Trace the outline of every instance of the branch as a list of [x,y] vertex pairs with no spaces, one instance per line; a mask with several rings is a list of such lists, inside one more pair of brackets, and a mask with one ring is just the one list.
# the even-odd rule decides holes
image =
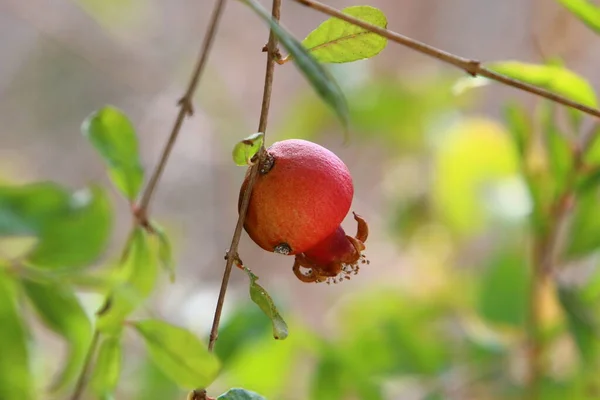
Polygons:
[[174,145],[184,121],[185,117],[193,115],[193,96],[196,90],[199,80],[207,61],[216,33],[217,28],[225,5],[225,0],[217,0],[213,12],[206,35],[203,42],[199,58],[185,93],[178,103],[180,109],[173,127],[167,142],[162,152],[160,160],[154,171],[142,196],[136,212],[137,219],[142,226],[148,226],[147,213],[149,205],[159,180],[163,172],[172,149]]
[[78,377],[76,385],[73,393],[70,399],[73,400],[78,400],[82,395],[84,390],[87,383],[88,377],[92,364],[99,342],[100,335],[98,330],[95,328],[93,335],[92,340],[89,346],[84,362],[82,369]]
[[[150,232],[153,229],[149,223],[147,215],[147,211],[154,192],[168,160],[169,156],[177,138],[186,116],[193,114],[192,99],[207,61],[209,53],[213,43],[219,21],[225,5],[225,0],[217,0],[213,12],[201,50],[199,58],[184,96],[180,99],[178,103],[180,110],[167,142],[162,152],[160,160],[153,173],[138,205],[134,206],[132,211],[135,218],[135,223],[143,227]],[[79,400],[83,394],[87,381],[88,375],[92,365],[93,357],[96,351],[100,337],[100,332],[96,329],[89,347],[83,367],[78,378],[74,392],[70,399],[73,400]],[[106,297],[104,306],[98,311],[98,315],[104,312],[108,309],[110,302],[110,297]],[[123,251],[122,258],[127,250],[127,246]]]
[[400,34],[368,23],[344,13],[334,8],[314,0],[292,0],[298,3],[318,11],[360,27],[395,42],[459,68],[473,76],[482,76],[487,78],[548,99],[555,102],[581,111],[587,114],[600,118],[600,110],[586,106],[549,91],[537,87],[508,77],[497,73],[482,66],[479,61],[463,58],[436,48]]
[[[210,335],[208,349],[212,351],[218,336],[218,329],[227,288],[233,264],[237,257],[237,251],[253,187],[256,180],[261,162],[266,157],[266,152],[263,145],[260,152],[259,162],[255,163],[251,168],[250,172],[249,181],[244,192],[239,212],[239,216],[229,250],[226,257],[227,260],[217,303]],[[278,53],[276,37],[271,30],[266,48],[267,57],[263,95],[258,131],[259,132],[265,133],[267,125],[272,88],[275,64],[275,60]],[[273,0],[272,9],[272,18],[279,22],[280,16],[281,0]]]

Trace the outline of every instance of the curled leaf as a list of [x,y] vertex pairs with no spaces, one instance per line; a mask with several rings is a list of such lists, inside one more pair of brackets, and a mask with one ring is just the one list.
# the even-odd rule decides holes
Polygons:
[[275,339],[282,340],[288,337],[288,326],[279,313],[272,299],[268,293],[263,287],[256,283],[259,278],[246,267],[244,265],[244,269],[250,278],[250,285],[249,290],[251,299],[265,314],[271,320],[273,328],[273,336]]
[[252,165],[252,159],[260,150],[263,145],[264,139],[264,133],[258,132],[260,133],[255,133],[247,137],[235,145],[232,154],[234,162],[239,166]]

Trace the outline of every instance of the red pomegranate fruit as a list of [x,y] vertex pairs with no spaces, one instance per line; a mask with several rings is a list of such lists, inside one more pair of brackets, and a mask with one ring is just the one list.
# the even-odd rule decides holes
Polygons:
[[[277,142],[267,149],[267,156],[260,166],[260,172],[253,188],[244,227],[253,241],[266,251],[297,256],[292,270],[302,282],[338,282],[358,272],[358,264],[367,262],[362,253],[368,234],[367,224],[360,216],[353,214],[359,228],[356,237],[347,236],[340,225],[350,209],[354,192],[352,178],[346,165],[330,150],[309,141],[294,139]],[[248,173],[240,189],[239,208],[249,177]]]

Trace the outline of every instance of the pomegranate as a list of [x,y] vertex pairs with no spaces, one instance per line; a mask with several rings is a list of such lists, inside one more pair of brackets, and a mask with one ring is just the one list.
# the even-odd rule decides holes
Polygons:
[[[358,262],[367,263],[362,253],[368,234],[367,224],[360,216],[353,214],[359,228],[356,237],[347,236],[340,225],[350,209],[354,192],[352,178],[346,165],[332,152],[317,144],[303,140],[293,139],[274,143],[267,151],[267,156],[260,166],[260,172],[252,192],[244,227],[253,241],[266,251],[297,256],[292,270],[302,282],[338,282],[358,272]],[[249,177],[248,173],[240,189],[239,208]]]

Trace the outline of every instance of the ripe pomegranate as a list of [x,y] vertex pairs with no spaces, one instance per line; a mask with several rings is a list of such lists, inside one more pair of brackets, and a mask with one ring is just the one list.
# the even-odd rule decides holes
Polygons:
[[[267,251],[296,256],[293,271],[302,282],[338,282],[358,272],[358,263],[368,263],[362,253],[368,234],[367,224],[360,216],[353,214],[359,228],[356,237],[347,236],[340,225],[350,208],[354,191],[352,179],[347,167],[335,154],[321,146],[308,141],[293,139],[274,143],[267,151],[267,156],[258,168],[260,172],[252,192],[244,227],[253,241]],[[240,191],[238,210],[249,178],[247,174]]]

